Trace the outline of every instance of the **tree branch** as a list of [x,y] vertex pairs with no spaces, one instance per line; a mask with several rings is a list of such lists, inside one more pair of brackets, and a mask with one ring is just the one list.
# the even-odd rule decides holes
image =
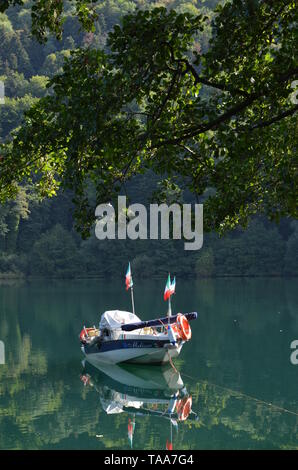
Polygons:
[[162,142],[156,146],[157,148],[168,144],[172,145],[179,144],[184,140],[188,138],[194,137],[199,134],[210,130],[224,122],[236,114],[237,114],[254,102],[259,96],[258,94],[251,94],[250,97],[224,113],[220,116],[213,120],[205,124],[203,124],[197,127],[187,128],[184,134],[179,137],[172,139],[166,140]]
[[248,97],[249,95],[246,91],[238,89],[235,89],[226,85],[227,84],[222,84],[217,82],[213,82],[208,79],[203,77],[199,75],[193,65],[190,63],[185,59],[182,59],[178,62],[183,62],[186,66],[188,71],[190,71],[193,76],[195,80],[195,84],[200,83],[201,83],[207,86],[218,89],[222,91],[228,92],[232,94],[239,94],[245,97]]
[[[222,123],[226,121],[239,113],[244,110],[260,97],[267,97],[263,89],[257,93],[251,93],[245,100],[233,107],[228,110],[224,113],[213,120],[195,127],[190,127],[184,130],[183,134],[181,136],[171,139],[163,141],[156,145],[156,148],[158,148],[168,144],[173,145],[179,144],[186,139],[194,137],[201,133],[211,130],[217,127]],[[277,82],[282,83],[288,80],[293,76],[297,75],[297,69],[290,69],[287,73],[283,74],[278,77]],[[278,119],[282,119],[283,115]],[[277,116],[274,121],[277,120]],[[269,123],[266,125],[270,125],[270,122]],[[288,115],[287,113],[285,117]]]
[[174,73],[171,83],[167,91],[166,95],[163,100],[160,107],[157,111],[156,115],[154,116],[153,117],[153,122],[152,122],[150,127],[152,128],[160,117],[169,99],[174,87],[176,83],[177,78],[179,75],[179,69],[177,69]]
[[286,117],[290,116],[295,114],[298,109],[298,105],[297,105],[292,108],[284,112],[277,115],[273,118],[269,120],[265,121],[260,121],[252,126],[251,125],[250,130],[255,130],[253,129],[261,128],[269,126],[274,123],[279,121]]

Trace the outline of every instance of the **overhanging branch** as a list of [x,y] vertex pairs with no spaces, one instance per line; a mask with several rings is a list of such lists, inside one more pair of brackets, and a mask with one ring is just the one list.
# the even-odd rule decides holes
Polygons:
[[251,125],[250,130],[254,130],[259,128],[263,128],[275,123],[281,120],[286,117],[293,115],[297,112],[298,108],[298,105],[297,105],[292,108],[284,112],[277,115],[271,119],[266,121],[260,121],[252,126]]

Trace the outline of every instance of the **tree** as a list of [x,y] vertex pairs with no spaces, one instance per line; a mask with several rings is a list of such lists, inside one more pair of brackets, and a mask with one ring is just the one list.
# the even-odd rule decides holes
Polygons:
[[276,227],[271,225],[266,229],[262,221],[257,218],[250,222],[248,229],[244,232],[237,230],[224,239],[217,240],[213,234],[211,244],[213,249],[215,265],[214,274],[220,276],[282,276],[285,250],[285,245]]
[[[65,19],[65,6],[63,0],[36,0],[32,6],[31,10],[32,28],[32,32],[40,42],[45,42],[47,39],[48,33],[54,33],[58,39],[61,39],[63,30],[63,23]],[[97,17],[92,4],[97,2],[93,0],[73,0],[75,7],[75,12],[81,24],[86,30],[94,30],[94,22]],[[5,12],[10,6],[23,5],[28,1],[26,0],[1,0],[0,7],[0,12]]]
[[46,87],[48,82],[48,78],[45,76],[41,76],[35,75],[37,76],[32,76],[29,81],[29,84],[28,91],[32,96],[36,97],[40,97],[44,96],[47,90]]
[[195,270],[197,277],[212,277],[212,276],[214,272],[214,258],[212,248],[207,248],[207,249],[200,252],[197,260],[195,266]]
[[7,138],[10,132],[14,130],[16,126],[20,124],[22,120],[23,114],[26,109],[30,108],[36,99],[31,97],[30,95],[25,95],[24,97],[15,99],[11,98],[5,98],[5,104],[0,106],[0,140]]
[[[127,180],[150,169],[163,178],[180,177],[182,184],[200,199],[210,187],[214,189],[204,201],[204,226],[221,232],[247,222],[250,216],[262,211],[274,221],[283,216],[297,216],[296,142],[295,138],[297,105],[292,86],[298,72],[295,52],[297,11],[296,2],[288,0],[234,0],[218,7],[208,52],[192,49],[196,35],[206,27],[206,19],[203,15],[179,14],[161,7],[124,16],[121,26],[116,25],[108,38],[108,52],[90,48],[75,51],[65,63],[63,72],[51,80],[53,95],[43,98],[27,112],[24,123],[13,139],[2,148],[0,184],[2,201],[15,194],[16,182],[32,178],[32,172],[40,175],[35,187],[44,196],[54,195],[60,186],[72,189],[75,194],[77,224],[84,234],[88,233],[94,219],[94,207],[89,204],[86,189],[91,180],[96,188],[96,203],[110,200],[117,195]],[[40,15],[40,30],[32,29],[39,36],[43,34],[45,25],[56,32],[56,26]]]
[[8,18],[5,14],[0,13],[0,27],[1,31],[5,31],[10,33],[14,32],[13,31],[12,25]]
[[0,248],[8,253],[13,252],[16,250],[17,239],[18,235],[18,231],[21,219],[27,219],[29,211],[28,196],[24,188],[21,187],[15,200],[11,201],[0,207]]
[[29,57],[23,43],[23,41],[18,32],[10,31],[3,28],[3,24],[0,23],[1,54],[0,69],[0,74],[6,74],[7,67],[12,70],[16,71],[21,68],[27,78],[32,72],[32,69]]
[[76,251],[76,246],[72,236],[60,225],[58,224],[50,230],[44,233],[34,245],[31,254],[31,262],[30,264],[31,274],[40,275],[64,277],[72,277],[75,273],[79,266]]

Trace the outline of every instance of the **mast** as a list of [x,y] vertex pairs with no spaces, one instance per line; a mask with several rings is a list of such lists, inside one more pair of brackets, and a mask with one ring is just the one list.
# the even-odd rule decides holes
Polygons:
[[133,286],[130,287],[131,293],[132,309],[133,314],[135,314],[135,308],[134,301]]
[[168,317],[172,316],[171,300],[171,295],[168,300],[168,311],[167,315]]

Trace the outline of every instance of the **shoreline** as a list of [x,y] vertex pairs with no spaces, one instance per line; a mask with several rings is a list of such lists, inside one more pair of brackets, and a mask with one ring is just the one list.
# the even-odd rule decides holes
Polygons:
[[[17,275],[0,273],[0,281],[47,281],[51,280],[68,281],[92,280],[96,281],[100,280],[104,281],[109,280],[117,280],[121,281],[122,277],[118,276],[113,277],[111,276],[79,276],[67,277],[53,276],[49,277],[45,276],[35,276]],[[188,281],[193,280],[191,281],[218,279],[259,279],[263,278],[276,279],[294,279],[298,278],[298,275],[275,275],[271,274],[249,275],[245,275],[227,274],[229,275],[207,276],[194,276],[192,277],[188,276],[183,279]],[[139,278],[139,281],[156,280],[164,280],[164,276],[150,276],[146,277]]]

